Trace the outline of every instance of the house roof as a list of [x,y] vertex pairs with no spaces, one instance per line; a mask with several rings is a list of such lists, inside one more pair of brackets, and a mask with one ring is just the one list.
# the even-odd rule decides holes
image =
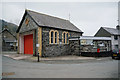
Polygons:
[[104,29],[111,34],[116,35],[120,35],[120,30],[118,30],[114,28],[102,27]]
[[7,31],[10,35],[12,35],[14,38],[7,36],[6,38],[2,38],[6,41],[9,42],[16,42],[17,39],[15,35],[14,35],[6,28],[5,27],[2,31],[1,33],[0,31],[0,35],[2,32],[2,34],[6,34],[3,32]]
[[84,33],[74,25],[68,20],[63,19],[59,18],[44,14],[36,12],[30,10],[26,10],[26,11],[31,17],[38,25],[38,26],[47,27],[55,28],[67,30],[78,32],[81,32]]
[[17,39],[15,35],[10,32],[9,29],[5,28],[1,31],[3,32],[0,32],[0,34],[5,32],[6,31],[12,35],[15,39]]

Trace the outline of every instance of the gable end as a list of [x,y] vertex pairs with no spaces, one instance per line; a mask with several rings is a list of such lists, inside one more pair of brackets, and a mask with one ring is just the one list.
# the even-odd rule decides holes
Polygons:
[[98,30],[98,32],[93,36],[98,37],[110,37],[112,35],[102,27]]

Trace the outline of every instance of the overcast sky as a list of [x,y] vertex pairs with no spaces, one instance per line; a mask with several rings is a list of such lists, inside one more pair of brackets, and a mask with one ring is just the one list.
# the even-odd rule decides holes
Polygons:
[[23,16],[26,7],[26,9],[28,9],[42,13],[43,13],[54,16],[69,20],[69,13],[70,15],[70,21],[76,26],[83,31],[85,36],[94,36],[94,35],[98,30],[99,28],[103,26],[115,28],[115,26],[119,23],[117,22],[118,18],[118,3],[116,2],[25,2],[3,2],[2,5],[2,11],[0,10],[2,13],[2,15],[0,15],[0,19],[1,18],[9,22],[11,22],[15,24],[19,25],[20,22]]

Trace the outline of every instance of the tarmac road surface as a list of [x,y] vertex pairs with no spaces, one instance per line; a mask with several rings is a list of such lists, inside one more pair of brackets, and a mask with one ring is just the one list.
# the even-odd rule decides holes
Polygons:
[[107,58],[103,60],[100,60],[103,58],[99,59],[95,59],[97,60],[91,62],[91,61],[79,63],[69,64],[67,64],[67,62],[63,64],[62,63],[60,64],[55,63],[55,61],[54,60],[54,64],[37,62],[33,62],[21,60],[14,60],[10,58],[6,57],[3,56],[2,59],[3,62],[2,63],[3,70],[2,70],[4,74],[3,77],[4,78],[118,78],[118,61],[120,60],[113,60],[109,58],[108,57],[108,61]]

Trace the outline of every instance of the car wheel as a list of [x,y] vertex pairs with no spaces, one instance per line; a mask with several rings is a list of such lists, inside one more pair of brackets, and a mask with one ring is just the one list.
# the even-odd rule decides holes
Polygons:
[[115,57],[112,57],[112,59],[115,59]]
[[120,57],[118,57],[118,60],[120,60]]

